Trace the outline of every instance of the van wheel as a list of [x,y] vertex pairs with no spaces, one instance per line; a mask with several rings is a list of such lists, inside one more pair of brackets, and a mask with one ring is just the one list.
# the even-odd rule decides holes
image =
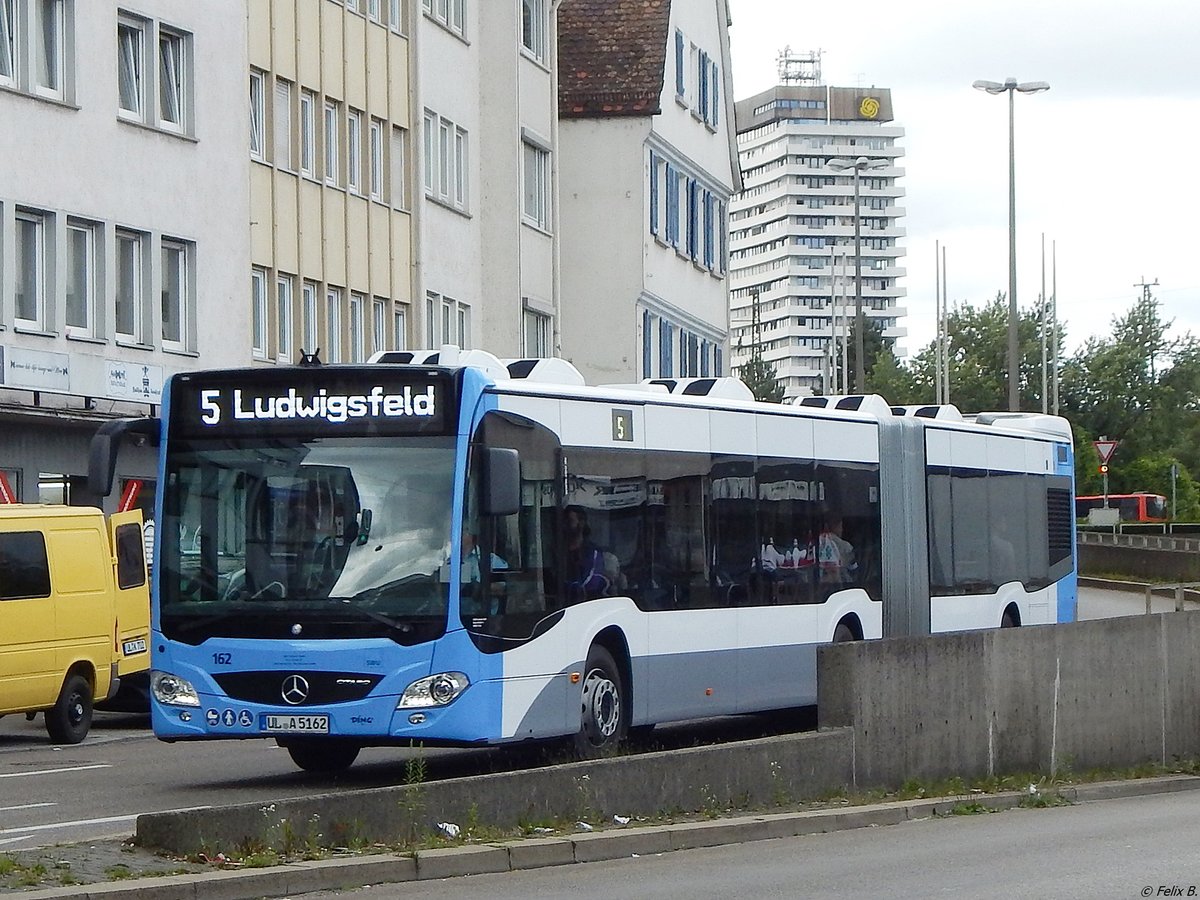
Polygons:
[[291,739],[284,745],[295,764],[303,770],[318,773],[334,773],[343,771],[351,766],[359,754],[361,746],[354,742],[335,739]]
[[582,688],[581,709],[581,727],[574,739],[576,754],[582,759],[596,758],[612,750],[624,739],[628,725],[625,709],[624,687],[619,669],[608,651],[600,646],[593,646],[588,654]]
[[89,681],[81,675],[76,674],[68,676],[53,707],[45,712],[45,721],[47,730],[52,741],[56,743],[73,744],[81,742],[89,731],[93,715],[93,694]]

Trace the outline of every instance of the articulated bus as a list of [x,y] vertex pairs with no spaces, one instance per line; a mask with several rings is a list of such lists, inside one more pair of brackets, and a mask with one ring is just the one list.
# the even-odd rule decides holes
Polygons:
[[90,475],[97,490],[110,483],[122,432],[141,432],[159,443],[161,456],[152,611],[152,723],[163,741],[274,737],[305,770],[342,770],[368,745],[483,745],[567,737],[585,757],[607,750],[633,729],[673,721],[815,704],[817,646],[823,642],[1067,621],[1074,617],[1076,592],[1071,429],[1056,416],[1000,413],[963,417],[952,407],[892,410],[880,397],[809,398],[828,407],[757,402],[736,378],[692,378],[592,387],[563,359],[500,361],[484,351],[386,353],[371,364],[199,372],[171,377],[160,418],[109,423],[93,442]]
[[1108,508],[1117,510],[1119,522],[1142,523],[1163,523],[1168,521],[1166,498],[1162,495],[1146,492],[1137,492],[1130,494],[1115,494],[1088,496],[1077,496],[1075,502],[1075,514],[1077,519],[1087,519],[1092,509]]

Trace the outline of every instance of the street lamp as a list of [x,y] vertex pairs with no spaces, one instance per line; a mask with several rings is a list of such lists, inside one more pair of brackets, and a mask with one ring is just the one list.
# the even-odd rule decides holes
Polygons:
[[1008,337],[1009,387],[1009,407],[1011,411],[1019,411],[1019,358],[1017,328],[1018,316],[1016,276],[1015,166],[1014,119],[1014,92],[1035,93],[1050,90],[1047,82],[1028,82],[1018,83],[1015,78],[1009,76],[1004,83],[976,79],[972,86],[991,94],[1007,93],[1009,100],[1009,310]]
[[826,163],[827,167],[835,171],[853,170],[854,201],[855,300],[855,344],[856,354],[855,377],[855,388],[858,393],[865,393],[865,341],[864,336],[865,326],[862,300],[861,279],[861,218],[859,206],[860,202],[860,173],[865,170],[885,168],[891,164],[891,160],[861,156],[854,159],[831,159]]

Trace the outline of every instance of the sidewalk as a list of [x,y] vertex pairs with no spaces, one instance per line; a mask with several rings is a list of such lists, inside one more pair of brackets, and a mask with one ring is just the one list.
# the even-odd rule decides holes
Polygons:
[[[61,846],[32,851],[0,851],[0,863],[11,858],[27,869],[39,864],[46,869],[42,885],[60,883],[58,887],[22,887],[8,884],[12,875],[0,867],[0,894],[15,900],[46,900],[64,898],[94,898],[100,900],[248,900],[265,897],[291,897],[317,891],[579,863],[872,826],[887,825],[959,812],[1009,809],[1030,803],[1028,792],[1015,792],[899,801],[841,808],[751,815],[663,825],[628,826],[511,841],[453,846],[412,852],[341,856],[260,868],[216,869],[201,863],[176,862],[116,841]],[[1058,789],[1053,797],[1072,803],[1186,790],[1200,789],[1200,777],[1181,775],[1067,786]],[[65,877],[79,883],[61,885]]]

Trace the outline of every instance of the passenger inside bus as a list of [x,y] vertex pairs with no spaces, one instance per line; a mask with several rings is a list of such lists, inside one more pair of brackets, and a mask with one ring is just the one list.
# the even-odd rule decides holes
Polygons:
[[819,536],[818,545],[818,555],[820,574],[821,584],[848,584],[854,580],[854,574],[857,569],[853,545],[843,537],[843,521],[840,515],[831,514],[826,517],[825,527]]
[[565,511],[564,518],[565,555],[568,577],[566,589],[569,602],[602,596],[608,593],[611,579],[605,574],[605,560],[603,552],[591,542],[591,533],[584,508],[570,505]]

